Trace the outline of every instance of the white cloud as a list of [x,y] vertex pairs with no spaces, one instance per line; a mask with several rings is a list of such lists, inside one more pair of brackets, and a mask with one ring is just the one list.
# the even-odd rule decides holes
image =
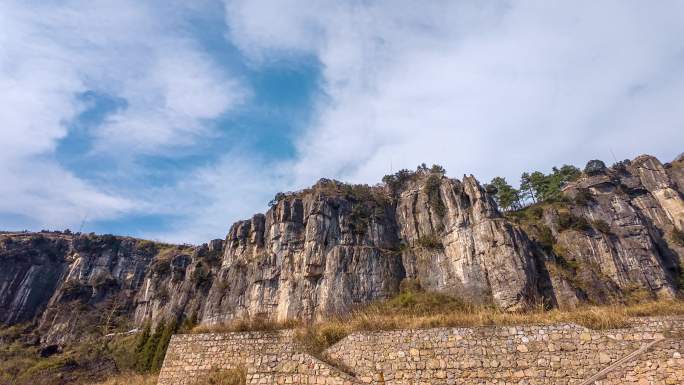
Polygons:
[[[215,6],[210,0],[193,2],[113,0],[49,2],[0,2],[0,131],[3,141],[0,153],[0,212],[25,216],[44,227],[75,226],[87,212],[91,220],[108,219],[134,212],[179,215],[167,232],[150,232],[151,237],[175,241],[201,241],[224,234],[235,218],[245,218],[262,209],[275,190],[302,188],[325,176],[372,184],[392,168],[413,167],[422,162],[443,164],[453,177],[470,172],[485,180],[499,174],[515,180],[520,172],[570,162],[579,165],[596,156],[610,162],[612,150],[620,160],[646,151],[667,160],[680,152],[684,137],[684,112],[678,104],[684,97],[684,5],[680,2],[583,2],[384,1],[224,0],[229,39],[245,53],[253,66],[276,65],[284,55],[313,54],[321,64],[324,96],[316,103],[313,122],[296,142],[296,159],[282,164],[263,159],[260,155],[232,151],[160,189],[152,189],[136,178],[154,170],[128,169],[140,154],[168,155],[190,147],[213,132],[208,122],[249,102],[250,92],[240,79],[221,66],[190,37],[183,16],[185,12],[205,12]],[[106,175],[95,183],[78,178],[54,161],[55,147],[68,134],[67,123],[88,107],[75,96],[90,90],[126,100],[126,108],[117,110],[89,132],[96,140],[92,151],[119,159],[109,178],[122,182],[130,172],[134,188],[114,185]]]
[[268,202],[275,194],[279,186],[286,185],[288,167],[284,165],[279,166],[268,162],[258,156],[241,152],[232,152],[224,155],[217,163],[197,170],[176,185],[150,192],[158,201],[153,210],[161,210],[165,213],[175,213],[183,216],[169,223],[170,229],[162,231],[152,231],[143,235],[149,238],[172,242],[185,242],[202,243],[214,238],[223,238],[228,231],[231,224],[239,219],[250,219],[254,213],[265,211]]
[[681,2],[642,3],[638,2],[511,2],[450,1],[419,3],[407,1],[329,2],[286,1],[226,1],[227,22],[231,28],[230,37],[247,53],[258,59],[294,50],[315,54],[321,62],[330,103],[320,105],[316,122],[298,144],[300,162],[295,167],[298,184],[304,185],[323,175],[368,182],[377,181],[393,162],[395,169],[429,161],[444,164],[453,176],[472,172],[484,179],[501,173],[514,181],[522,170],[549,169],[552,165],[573,162],[581,166],[586,160],[600,156],[609,162],[611,149],[621,159],[647,152],[669,159],[680,152],[684,136],[684,111],[676,103],[684,98],[684,73],[680,70],[684,57],[684,10]]
[[166,235],[172,239],[189,237],[197,242],[224,233],[231,218],[245,218],[262,209],[273,190],[302,188],[325,176],[356,182],[375,183],[391,168],[412,168],[423,162],[444,164],[454,177],[470,172],[485,180],[499,174],[516,183],[521,171],[536,169],[547,171],[551,166],[572,162],[579,166],[596,156],[610,162],[611,150],[620,159],[648,152],[667,160],[680,152],[684,136],[684,112],[677,103],[684,98],[684,74],[678,68],[684,59],[684,18],[680,3],[641,4],[620,2],[516,3],[468,1],[413,2],[409,1],[308,1],[226,0],[227,37],[252,59],[252,66],[272,65],[285,55],[314,54],[321,63],[325,95],[316,106],[315,120],[298,141],[296,159],[273,168],[248,156],[227,155],[224,160],[200,173],[189,186],[207,203],[176,211],[200,213],[175,224],[179,230]]
[[77,225],[86,213],[91,220],[110,219],[149,206],[149,202],[140,201],[141,195],[104,179],[96,183],[80,179],[59,165],[54,156],[58,142],[68,134],[68,123],[87,107],[77,96],[83,92],[93,91],[125,100],[127,106],[110,115],[102,125],[90,129],[95,142],[93,152],[107,153],[123,162],[140,154],[157,154],[195,143],[198,137],[211,134],[206,123],[238,105],[248,96],[244,86],[221,68],[185,33],[178,14],[183,8],[179,4],[151,3],[123,0],[53,2],[7,1],[0,3],[0,106],[2,145],[0,156],[2,186],[0,190],[0,213],[20,215],[49,228]]

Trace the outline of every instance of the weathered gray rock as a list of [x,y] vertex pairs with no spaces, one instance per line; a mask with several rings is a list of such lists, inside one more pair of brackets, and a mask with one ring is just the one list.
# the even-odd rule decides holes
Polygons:
[[210,323],[245,317],[261,317],[282,320],[294,318],[313,319],[346,312],[356,306],[391,297],[398,293],[400,282],[406,278],[418,281],[423,288],[513,310],[544,302],[550,306],[573,307],[585,302],[604,303],[643,297],[673,297],[681,287],[681,265],[684,249],[675,236],[684,228],[684,161],[678,160],[665,167],[654,157],[642,156],[581,178],[563,188],[567,203],[548,204],[540,209],[535,231],[502,216],[488,191],[469,175],[459,181],[425,169],[406,174],[384,186],[353,186],[325,179],[307,190],[279,195],[268,212],[234,224],[225,239],[194,247],[167,245],[124,237],[53,233],[0,233],[0,322],[7,325],[31,321],[45,344],[60,344],[105,333],[117,327],[131,327],[165,319],[189,319]]
[[399,242],[390,202],[379,189],[361,186],[349,187],[333,181],[322,180],[312,188],[298,194],[291,194],[280,200],[264,215],[256,215],[251,220],[235,223],[227,236],[222,265],[210,291],[203,317],[204,322],[216,322],[242,316],[272,316],[279,320],[295,318],[311,318],[348,311],[352,306],[395,295],[404,273],[398,248]]
[[490,302],[507,309],[522,308],[537,298],[536,277],[531,243],[524,234],[501,216],[491,198],[472,176],[464,177],[463,182],[442,177],[430,190],[429,178],[438,178],[435,175],[424,175],[406,185],[400,193],[396,211],[396,220],[402,240],[410,246],[403,251],[404,267],[409,277],[417,278],[424,288],[454,295],[476,302]]
[[[606,170],[604,174],[585,177],[566,187],[565,192],[570,198],[584,192],[586,203],[567,205],[568,213],[559,213],[556,209],[546,213],[545,219],[557,241],[556,254],[567,262],[581,267],[578,274],[570,279],[585,292],[577,294],[597,302],[611,302],[638,292],[642,295],[668,298],[674,296],[680,285],[678,281],[682,249],[667,236],[675,229],[681,229],[684,203],[680,194],[675,188],[663,166],[655,157],[640,156],[624,168]],[[564,229],[559,226],[558,215],[567,215],[584,220],[587,229]],[[569,298],[566,292],[562,299],[569,306],[577,302],[578,298]]]

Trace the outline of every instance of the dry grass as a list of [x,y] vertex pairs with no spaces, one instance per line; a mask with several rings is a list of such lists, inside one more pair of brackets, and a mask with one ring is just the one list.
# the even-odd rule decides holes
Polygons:
[[[193,384],[196,385],[245,385],[246,381],[246,371],[242,368],[222,370],[214,369],[205,375],[198,378]],[[126,373],[114,376],[109,378],[105,381],[91,384],[92,385],[156,385],[158,380],[158,374],[148,374]]]
[[571,310],[550,310],[538,309],[521,312],[506,312],[490,306],[481,306],[466,304],[448,297],[427,293],[402,293],[399,297],[387,302],[370,306],[353,314],[349,319],[342,319],[335,321],[354,331],[361,330],[419,329],[437,327],[464,327],[526,325],[534,324],[541,325],[564,323],[575,323],[591,329],[609,329],[629,326],[629,318],[640,316],[684,315],[684,301],[675,300],[669,301],[665,300],[628,305],[587,306]]
[[284,322],[278,322],[262,317],[263,318],[247,319],[239,319],[216,325],[197,325],[188,332],[195,334],[202,333],[221,333],[238,332],[261,331],[274,331],[286,329],[294,329],[302,326],[302,322],[293,320],[289,320]]
[[246,385],[246,370],[240,367],[233,369],[225,369],[221,370],[217,369],[213,369],[207,374],[199,378],[194,384],[197,385]]
[[145,374],[127,373],[125,374],[121,374],[110,378],[103,382],[97,383],[92,385],[157,385],[157,374]]
[[346,336],[357,331],[367,331],[409,329],[420,329],[442,327],[466,327],[528,325],[543,325],[565,323],[574,323],[592,329],[611,329],[628,327],[632,317],[653,316],[684,315],[684,300],[665,300],[632,304],[621,304],[601,306],[587,306],[572,310],[546,310],[542,308],[520,312],[506,312],[491,306],[469,304],[447,295],[410,290],[406,290],[390,300],[373,304],[357,310],[346,316],[332,317],[327,320],[306,325],[294,322],[279,323],[265,320],[240,320],[225,325],[201,326],[194,329],[194,333],[215,332],[260,331],[272,331],[282,329],[296,329],[296,338],[304,350],[321,359],[323,351]]

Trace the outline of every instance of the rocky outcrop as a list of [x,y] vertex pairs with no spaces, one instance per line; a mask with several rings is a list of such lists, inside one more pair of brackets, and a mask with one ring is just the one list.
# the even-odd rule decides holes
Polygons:
[[0,320],[3,324],[32,323],[45,344],[61,344],[165,319],[192,322],[215,323],[237,318],[312,319],[348,312],[355,307],[394,296],[405,278],[419,283],[424,289],[446,293],[472,302],[489,303],[510,311],[544,303],[548,306],[573,307],[585,302],[604,303],[650,297],[675,297],[682,286],[681,261],[684,254],[684,205],[682,197],[684,158],[665,165],[653,157],[643,156],[607,168],[595,161],[584,176],[565,186],[561,201],[536,204],[520,212],[501,214],[492,198],[492,194],[469,175],[458,180],[445,177],[439,168],[399,173],[377,186],[351,185],[324,179],[307,190],[279,195],[267,212],[232,225],[225,240],[215,240],[200,246],[175,246],[124,237],[63,233],[0,233]]
[[298,318],[312,318],[345,312],[354,306],[389,297],[396,293],[400,282],[405,275],[398,249],[399,243],[391,203],[379,189],[365,186],[347,186],[334,181],[322,180],[311,189],[282,198],[264,215],[256,215],[251,220],[235,223],[227,236],[222,265],[210,290],[203,318],[204,322],[218,322],[237,317],[251,317],[272,316],[279,320]]
[[661,163],[655,157],[641,156],[630,162],[624,162],[590,176],[585,176],[565,187],[564,192],[570,201],[562,206],[552,205],[545,207],[543,221],[551,229],[556,242],[550,270],[556,273],[554,278],[557,286],[568,286],[570,280],[577,291],[573,293],[563,290],[556,292],[560,305],[573,306],[580,301],[607,302],[623,299],[629,295],[672,298],[679,288],[680,262],[684,254],[681,246],[671,238],[681,228],[684,200]]
[[0,299],[0,322],[7,324],[15,324],[29,321],[40,315],[46,307],[56,288],[60,284],[67,265],[64,255],[68,247],[68,242],[61,238],[51,238],[29,236],[23,237],[8,235],[1,235],[0,240]]
[[399,193],[396,211],[396,219],[402,241],[407,247],[403,248],[402,258],[408,276],[417,279],[425,289],[447,293],[475,302],[493,303],[505,309],[523,308],[537,297],[533,245],[521,231],[503,218],[492,199],[472,176],[464,177],[463,182],[432,174],[424,174],[405,185]]
[[51,232],[36,233],[0,233],[0,321],[5,324],[32,323],[39,333],[42,344],[62,344],[70,341],[104,335],[121,328],[169,317],[182,317],[199,306],[202,298],[192,296],[201,287],[191,275],[203,261],[203,248],[183,247],[162,244],[125,237],[105,236]]

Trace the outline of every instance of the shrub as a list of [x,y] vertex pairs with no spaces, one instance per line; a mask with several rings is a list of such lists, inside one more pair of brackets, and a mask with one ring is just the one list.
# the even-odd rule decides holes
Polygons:
[[280,201],[286,198],[286,196],[284,193],[280,192],[278,193],[277,193],[273,199],[268,203],[269,207],[272,207],[278,204],[279,202]]
[[220,249],[215,249],[213,250],[207,250],[203,252],[200,256],[201,258],[211,266],[217,267],[221,263],[222,257],[222,250]]
[[605,172],[606,170],[606,166],[604,162],[600,160],[590,160],[586,165],[584,171],[584,173],[591,176],[600,174]]
[[154,254],[157,252],[157,248],[155,242],[147,240],[141,240],[137,242],[136,246],[138,251],[143,253],[146,254]]
[[154,296],[157,299],[162,302],[167,302],[170,298],[170,294],[166,286],[160,286]]
[[547,252],[552,252],[555,244],[556,244],[556,240],[553,234],[551,229],[547,226],[543,224],[539,224],[537,227],[539,235],[537,241],[542,248]]
[[192,283],[197,287],[203,289],[207,289],[211,285],[212,279],[212,275],[208,268],[202,263],[198,263],[193,270],[190,278]]
[[159,275],[165,275],[169,273],[171,269],[170,262],[168,259],[157,259],[152,263],[151,268],[152,272],[153,272]]
[[63,302],[75,300],[86,301],[92,295],[93,291],[91,286],[79,281],[75,280],[70,280],[65,283],[62,287],[63,294],[61,300]]
[[538,220],[542,218],[544,212],[543,207],[542,207],[538,205],[534,205],[529,207],[526,211],[528,214],[528,218],[535,220]]
[[439,176],[433,174],[428,177],[425,186],[426,192],[428,196],[428,202],[433,211],[441,218],[446,214],[446,208],[442,200],[440,191],[440,187],[441,181]]
[[684,231],[681,231],[677,229],[673,229],[671,236],[672,240],[678,245],[684,247]]
[[558,221],[559,231],[569,230],[570,229],[580,231],[585,231],[590,229],[591,227],[585,218],[576,216],[569,212],[558,212]]
[[580,268],[579,262],[573,259],[570,259],[565,256],[567,255],[560,254],[562,255],[557,255],[556,262],[562,267],[569,270],[575,271]]
[[438,174],[445,175],[446,173],[446,171],[444,167],[440,165],[436,164],[433,164],[430,170],[430,172],[434,174]]
[[246,385],[246,370],[241,367],[230,369],[220,369],[214,368],[208,373],[198,378],[194,385]]
[[584,188],[580,189],[579,188],[574,197],[572,201],[576,204],[582,206],[587,206],[589,203],[594,201],[593,195],[591,193],[588,189]]
[[406,182],[412,179],[415,175],[415,173],[406,169],[403,169],[394,174],[386,175],[382,178],[383,183],[390,189],[392,193],[396,193]]
[[113,247],[119,244],[119,240],[115,235],[109,234],[104,234],[100,236],[100,238],[103,244],[110,247]]
[[343,323],[333,322],[325,322],[311,325],[302,329],[297,330],[295,334],[295,340],[301,347],[304,351],[318,358],[323,358],[322,354],[324,350],[341,340],[349,334],[349,330]]
[[418,279],[412,278],[404,278],[400,283],[399,289],[401,293],[406,292],[414,291],[413,292],[423,291],[422,287]]
[[169,323],[165,325],[162,323],[160,327],[164,325],[153,356],[151,362],[150,367],[151,371],[156,372],[160,370],[164,360],[166,353],[171,337],[177,330],[177,322],[178,321],[174,320]]
[[437,236],[433,234],[425,235],[421,236],[416,240],[416,244],[421,247],[427,249],[443,249],[443,245]]
[[370,214],[368,209],[362,202],[357,204],[353,205],[349,218],[349,224],[351,231],[357,234],[364,234],[366,231],[370,222]]
[[595,229],[604,234],[610,234],[611,230],[610,225],[606,222],[602,220],[594,220],[593,222],[592,220],[592,225]]
[[139,340],[136,348],[137,356],[137,362],[136,369],[140,372],[148,372],[152,371],[152,366],[157,348],[161,340],[162,335],[164,332],[165,324],[162,320],[155,328],[153,334],[146,326],[146,330],[144,333],[146,338]]
[[136,363],[136,370],[141,373],[154,372],[158,372],[162,365],[171,336],[178,330],[178,324],[175,319],[168,323],[163,320],[155,327],[153,334],[148,323],[138,338],[135,349]]
[[557,244],[553,244],[552,249],[553,253],[558,257],[562,257],[561,258],[568,254],[568,252],[566,248],[561,245],[556,243]]

